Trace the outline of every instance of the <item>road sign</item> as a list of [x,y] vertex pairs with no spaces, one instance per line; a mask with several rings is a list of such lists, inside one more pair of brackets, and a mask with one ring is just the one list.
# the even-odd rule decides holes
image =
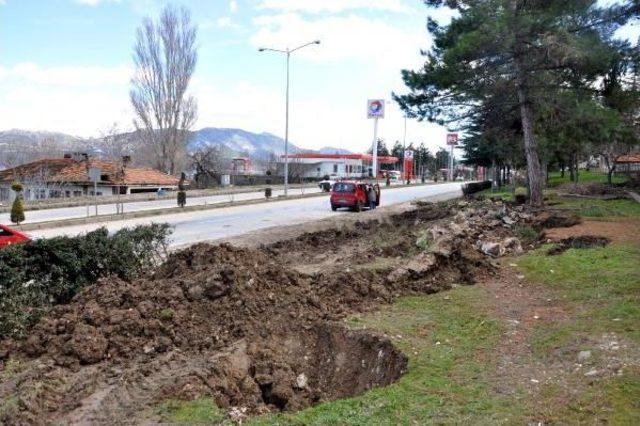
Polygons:
[[414,151],[412,150],[405,150],[404,153],[404,158],[407,159],[413,159],[414,155]]
[[385,112],[385,99],[371,99],[367,101],[367,118],[384,118]]
[[456,133],[449,133],[448,132],[446,141],[447,145],[454,146],[456,146],[458,143],[458,134]]

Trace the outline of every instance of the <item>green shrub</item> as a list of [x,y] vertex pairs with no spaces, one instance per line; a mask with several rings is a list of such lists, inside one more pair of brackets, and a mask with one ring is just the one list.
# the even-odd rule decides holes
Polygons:
[[24,207],[21,192],[23,191],[23,187],[21,183],[17,182],[13,182],[11,186],[12,190],[16,193],[16,197],[13,203],[12,208],[10,214],[10,220],[14,223],[19,224],[25,220]]
[[21,195],[18,194],[13,202],[10,214],[10,220],[14,223],[18,225],[25,220],[24,207]]
[[69,302],[82,288],[95,282],[102,277],[113,275],[125,280],[131,280],[148,272],[164,259],[166,254],[167,240],[171,231],[168,224],[154,224],[121,230],[110,236],[105,227],[78,237],[61,237],[35,240],[25,244],[13,245],[0,250],[0,339],[8,337],[19,338],[24,337],[32,326],[54,305]]

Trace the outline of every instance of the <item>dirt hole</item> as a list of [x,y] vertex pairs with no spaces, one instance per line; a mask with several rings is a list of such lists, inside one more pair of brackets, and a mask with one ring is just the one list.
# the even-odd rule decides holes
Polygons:
[[609,244],[610,240],[608,238],[599,236],[592,236],[584,235],[586,236],[581,236],[566,238],[562,240],[554,247],[547,252],[548,255],[557,255],[562,253],[571,248],[576,249],[596,248],[603,247]]
[[389,340],[377,334],[350,330],[335,324],[320,324],[301,333],[274,336],[260,343],[253,342],[249,344],[241,342],[217,358],[215,373],[207,381],[215,391],[214,397],[218,405],[225,408],[243,406],[254,412],[259,412],[266,408],[272,411],[295,411],[321,402],[359,395],[371,388],[388,385],[399,379],[406,370],[407,358],[391,344]]

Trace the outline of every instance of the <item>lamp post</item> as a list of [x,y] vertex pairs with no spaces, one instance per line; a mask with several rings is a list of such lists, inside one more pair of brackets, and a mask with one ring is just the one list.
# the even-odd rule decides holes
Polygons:
[[289,120],[289,95],[290,89],[290,57],[292,53],[310,45],[316,44],[316,45],[320,44],[320,40],[315,40],[292,49],[286,48],[285,50],[270,48],[258,48],[259,52],[263,52],[268,51],[285,54],[286,56],[286,101],[285,124],[285,154],[284,177],[284,192],[285,198],[288,194],[288,161],[289,163],[288,153]]

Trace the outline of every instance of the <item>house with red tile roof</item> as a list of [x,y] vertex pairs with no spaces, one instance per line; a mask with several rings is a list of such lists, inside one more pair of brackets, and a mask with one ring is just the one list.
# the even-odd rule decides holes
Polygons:
[[616,165],[616,173],[640,173],[640,152],[636,153],[622,155],[617,157],[615,161]]
[[[179,182],[178,178],[150,168],[138,168],[128,166],[126,161],[115,162],[89,158],[85,155],[76,154],[54,159],[43,159],[0,171],[0,200],[11,200],[14,195],[10,185],[17,181],[23,184],[24,189],[23,196],[27,200],[54,198],[67,198],[83,196],[101,196],[147,192],[155,192],[161,189],[166,190],[176,190]],[[95,183],[92,179],[92,172],[97,179]]]

